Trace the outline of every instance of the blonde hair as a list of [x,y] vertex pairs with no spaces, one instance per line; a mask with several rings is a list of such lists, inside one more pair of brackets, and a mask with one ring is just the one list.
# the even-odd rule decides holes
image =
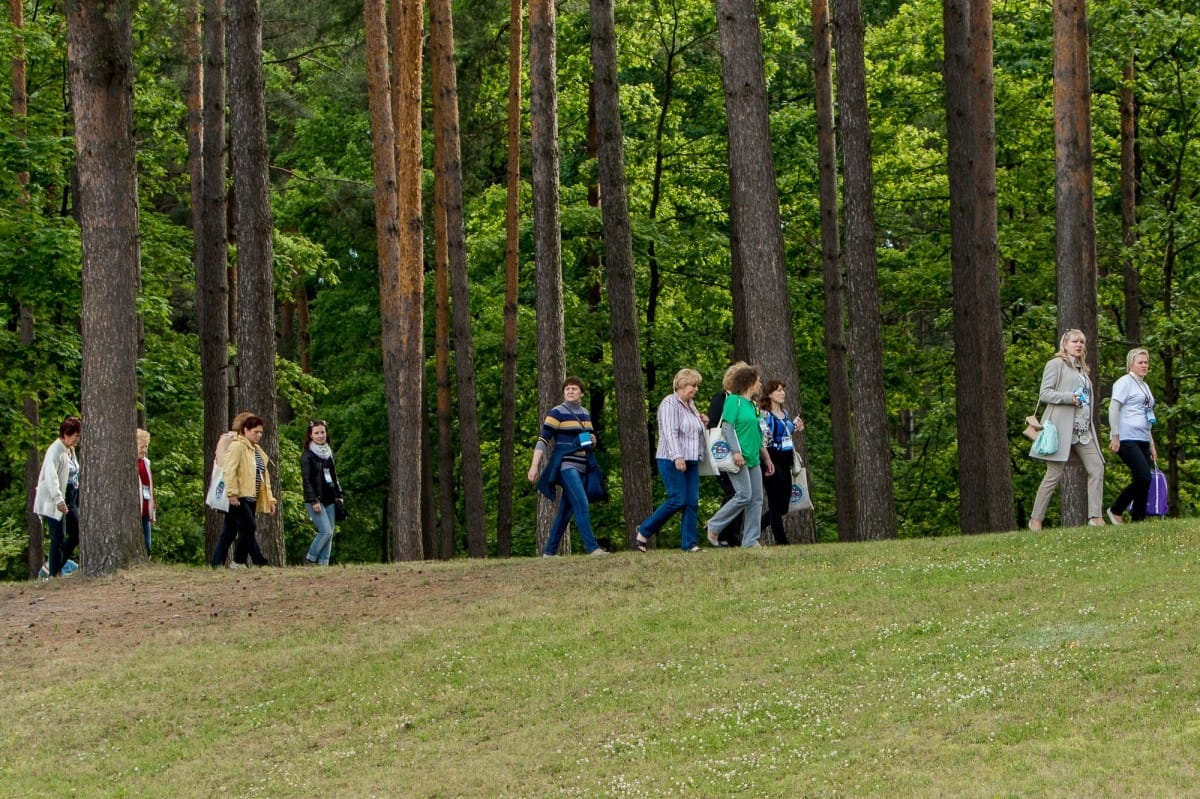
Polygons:
[[[1072,356],[1067,353],[1066,348],[1067,344],[1072,341],[1079,340],[1083,341],[1086,347],[1087,337],[1080,329],[1069,329],[1064,332],[1060,338],[1060,346],[1056,356],[1073,365]],[[1088,374],[1090,370],[1086,361],[1086,356],[1080,359],[1080,366],[1084,374]]]
[[234,431],[241,432],[241,431],[246,420],[255,415],[253,412],[241,412],[235,416],[230,425],[230,429]]
[[150,435],[148,431],[138,428],[136,431],[136,440],[139,445],[148,445],[150,440]]
[[735,374],[740,370],[749,366],[745,361],[739,361],[729,366],[724,375],[722,381],[723,388],[727,391],[732,391],[732,381]]
[[698,387],[702,380],[700,373],[690,368],[683,368],[678,371],[675,376],[673,382],[673,389],[677,391],[684,386],[693,385]]
[[1146,355],[1149,359],[1149,353],[1147,349],[1140,347],[1131,349],[1127,354],[1126,361],[1126,367],[1127,371],[1131,371],[1135,360],[1139,355]]

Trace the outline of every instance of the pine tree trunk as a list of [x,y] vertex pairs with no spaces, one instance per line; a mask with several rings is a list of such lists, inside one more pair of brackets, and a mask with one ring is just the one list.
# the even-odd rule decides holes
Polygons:
[[824,333],[830,398],[829,409],[834,473],[833,477],[839,540],[852,540],[856,525],[855,518],[856,496],[852,422],[853,397],[850,391],[848,353],[845,324],[845,285],[841,268],[838,202],[838,183],[831,54],[831,27],[828,0],[814,0],[813,6],[815,102],[818,122],[819,193],[822,249],[824,299]]
[[450,0],[430,0],[430,52],[435,134],[435,180],[443,185],[441,203],[452,300],[452,322],[454,334],[454,358],[457,382],[459,437],[465,511],[467,550],[471,557],[487,557],[486,507],[484,497],[477,397],[463,205],[463,187],[453,20]]
[[1005,451],[1009,446],[1004,370],[1004,349],[999,282],[996,206],[995,145],[991,4],[986,0],[944,0],[945,70],[951,233],[960,514],[960,528],[967,533],[1005,531],[1015,527],[1012,483],[1009,458],[979,457],[979,453]]
[[139,281],[138,209],[133,120],[132,9],[128,3],[83,1],[70,6],[67,21],[69,76],[76,135],[79,219],[82,244],[82,342],[81,406],[86,442],[81,449],[80,554],[83,573],[90,578],[108,575],[146,557],[141,535],[136,468],[136,300]]
[[[734,327],[744,333],[744,358],[761,367],[764,379],[778,379],[786,385],[789,392],[789,412],[799,415],[799,379],[796,365],[792,319],[770,133],[761,37],[755,0],[716,0],[727,123],[730,170],[730,212],[734,264],[741,264],[735,272],[734,314],[745,322]],[[803,522],[811,538],[812,520],[792,513],[786,521],[796,538]],[[801,438],[796,439],[796,455],[806,458]]]
[[[239,369],[238,402],[241,410],[253,412],[265,421],[261,444],[269,460],[274,497],[281,498],[277,398],[275,368],[276,344],[273,237],[274,228],[269,195],[269,155],[266,136],[265,83],[262,68],[262,14],[258,0],[231,0],[229,7],[229,77],[231,154],[236,198],[236,234],[238,266],[237,336]],[[272,514],[269,508],[258,508],[258,539],[264,555],[275,566],[286,562],[281,507]]]
[[864,27],[860,0],[833,0],[834,42],[837,58],[838,104],[841,122],[844,172],[843,200],[845,227],[844,256],[850,328],[851,385],[854,398],[855,461],[857,506],[853,541],[893,538],[897,535],[883,372],[883,351],[877,269],[870,132],[865,81]]
[[[1056,244],[1058,324],[1060,334],[1069,329],[1081,329],[1087,340],[1087,360],[1090,365],[1093,384],[1098,386],[1100,374],[1097,368],[1097,287],[1092,145],[1090,111],[1090,76],[1088,58],[1087,10],[1085,0],[1054,0],[1054,99],[1056,178]],[[1088,517],[1085,473],[1082,466],[1074,457],[1069,462],[1059,489],[1063,526],[1082,525]],[[1093,402],[1093,425],[1099,430],[1096,408],[1100,404]]]
[[651,513],[653,507],[652,456],[646,434],[646,398],[642,380],[631,229],[629,220],[617,74],[617,56],[613,0],[591,0],[590,4],[597,142],[604,237],[604,259],[608,285],[612,355],[620,440],[626,543],[632,549],[637,524]]
[[[538,405],[543,412],[561,401],[561,384],[565,376],[565,348],[559,204],[559,160],[557,128],[556,53],[556,20],[553,0],[530,0],[530,103],[533,206],[537,293],[536,298],[538,383]],[[539,495],[537,526],[537,551],[541,552],[545,545],[555,510],[552,502]],[[562,551],[569,552],[570,536],[564,536]]]
[[[196,307],[202,387],[201,391],[204,417],[203,447],[206,480],[214,460],[217,440],[230,424],[229,357],[230,327],[226,170],[225,15],[224,0],[204,0],[202,88],[201,181],[193,184],[193,238],[196,275]],[[205,559],[209,560],[220,536],[224,515],[205,506]]]
[[513,494],[515,482],[515,442],[518,286],[519,280],[520,205],[521,88],[522,74],[522,0],[510,0],[508,116],[506,184],[506,232],[502,383],[501,394],[501,429],[499,487],[497,518],[497,554],[501,557],[512,556]]
[[[23,31],[24,25],[23,0],[9,0],[10,23],[15,34],[13,42],[14,53],[11,63],[12,113],[14,120],[13,132],[15,137],[22,140],[26,137],[25,122],[27,110],[26,62]],[[28,542],[27,549],[28,576],[32,579],[36,576],[44,560],[44,533],[41,518],[32,510],[40,471],[40,454],[35,444],[28,447],[24,471],[25,501],[25,524]],[[35,320],[32,308],[21,302],[18,309],[21,345],[28,353],[35,342]],[[36,434],[40,427],[40,417],[36,393],[29,393],[24,397],[23,406],[24,416],[30,430]],[[20,168],[16,175],[18,184],[22,187],[21,207],[28,207],[28,186],[30,178],[28,170]]]
[[404,0],[391,3],[389,20],[394,54],[391,113],[395,133],[394,142],[396,201],[396,227],[395,260],[392,264],[380,263],[385,381],[388,388],[389,416],[389,453],[392,471],[390,491],[393,557],[407,561],[426,558],[426,536],[433,536],[424,519],[423,460],[412,438],[427,429],[424,396],[424,286],[422,192],[423,167],[421,141],[423,4],[418,0]]
[[435,342],[436,415],[438,436],[437,481],[438,487],[437,508],[439,544],[431,554],[446,559],[453,557],[454,549],[457,495],[454,478],[454,454],[452,396],[449,373],[450,349],[450,309],[448,264],[445,238],[446,230],[443,200],[444,182],[435,180],[434,190],[435,236]]
[[1132,254],[1138,242],[1137,217],[1138,192],[1137,188],[1140,180],[1137,150],[1137,104],[1131,88],[1135,78],[1136,59],[1132,55],[1124,70],[1124,78],[1120,90],[1121,144],[1121,183],[1122,239],[1124,250],[1122,258],[1124,306],[1124,338],[1130,348],[1141,343],[1140,304],[1140,274]]

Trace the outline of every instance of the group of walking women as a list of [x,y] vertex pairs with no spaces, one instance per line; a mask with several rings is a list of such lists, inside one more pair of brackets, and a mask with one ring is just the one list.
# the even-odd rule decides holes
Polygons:
[[[274,513],[278,504],[270,487],[269,459],[261,444],[265,423],[263,419],[251,413],[240,413],[233,421],[232,430],[223,435],[217,447],[217,457],[222,466],[229,505],[221,533],[209,563],[216,569],[226,564],[231,545],[234,549],[230,568],[246,567],[248,560],[259,566],[270,566],[256,538],[257,512]],[[329,565],[336,521],[344,499],[328,437],[328,429],[325,420],[315,420],[307,426],[300,463],[306,510],[317,531],[304,560],[305,565]]]
[[[739,470],[728,475],[725,503],[706,525],[707,540],[715,547],[735,543],[747,548],[759,546],[761,531],[769,527],[777,543],[788,543],[782,522],[790,501],[794,435],[804,428],[799,416],[789,418],[783,405],[787,396],[784,384],[772,379],[764,389],[759,368],[740,362],[727,369],[721,390],[713,399],[709,414],[701,413],[695,402],[702,376],[693,369],[682,369],[674,376],[673,391],[660,401],[657,414],[659,437],[655,463],[668,496],[637,528],[636,548],[643,553],[670,517],[681,514],[681,550],[691,553],[700,552],[698,526],[700,462],[706,458],[709,425],[722,427]],[[588,503],[604,491],[595,457],[595,434],[588,411],[582,406],[583,382],[572,376],[562,383],[564,401],[546,414],[527,477],[552,501],[557,487],[563,488],[558,508],[542,556],[556,557],[568,523],[574,518],[586,550],[592,555],[607,554],[595,537]],[[763,514],[764,490],[767,498],[765,518]]]
[[1126,373],[1114,383],[1108,414],[1110,437],[1108,448],[1119,456],[1130,470],[1131,480],[1110,505],[1103,506],[1104,458],[1093,418],[1092,399],[1096,396],[1085,357],[1086,338],[1080,330],[1072,329],[1062,335],[1058,352],[1044,366],[1038,402],[1047,406],[1040,423],[1052,424],[1057,432],[1057,448],[1051,452],[1039,452],[1036,445],[1030,456],[1047,461],[1047,470],[1037,492],[1028,525],[1031,530],[1042,530],[1050,501],[1070,459],[1076,457],[1087,472],[1087,501],[1088,525],[1105,525],[1104,516],[1113,524],[1122,524],[1127,511],[1133,521],[1143,521],[1147,515],[1147,504],[1157,452],[1152,433],[1156,420],[1154,395],[1144,380],[1149,368],[1149,354],[1145,348],[1131,348],[1126,357]]
[[[270,565],[256,538],[258,512],[275,513],[277,503],[270,486],[269,459],[260,444],[266,422],[252,413],[241,413],[232,421],[231,430],[222,436],[217,446],[217,460],[223,469],[228,505],[221,533],[209,563],[215,568],[226,564],[232,546],[231,569],[244,567],[248,560],[259,566]],[[43,569],[44,577],[60,577],[75,565],[71,559],[80,541],[79,508],[80,467],[76,449],[82,434],[81,419],[71,415],[61,422],[58,436],[47,449],[37,483],[33,507],[49,532],[49,557]],[[324,420],[309,423],[300,460],[306,510],[317,531],[305,559],[306,564],[329,565],[336,518],[343,513],[343,492],[338,478]],[[157,509],[153,478],[147,452],[151,435],[140,428],[136,432],[139,493],[143,539],[147,555],[151,552],[151,532]]]
[[[699,553],[699,466],[707,456],[709,427],[721,427],[738,471],[721,475],[726,501],[706,524],[706,538],[712,546],[760,547],[762,531],[770,529],[775,544],[788,544],[783,522],[790,504],[795,435],[805,429],[801,418],[785,412],[786,386],[776,379],[763,384],[759,367],[740,362],[729,367],[706,415],[695,405],[702,375],[685,367],[674,376],[673,391],[659,402],[656,463],[667,497],[637,528],[635,547],[643,553],[671,516],[681,514],[680,546],[684,552]],[[1095,391],[1084,355],[1087,340],[1080,330],[1069,330],[1061,336],[1059,351],[1045,364],[1038,400],[1047,407],[1041,420],[1061,431],[1055,451],[1031,453],[1048,463],[1027,526],[1041,531],[1051,499],[1072,456],[1080,460],[1086,472],[1089,525],[1122,524],[1126,511],[1134,522],[1145,519],[1156,449],[1151,429],[1156,421],[1154,396],[1145,381],[1150,359],[1145,348],[1130,349],[1126,361],[1127,373],[1114,383],[1109,410],[1110,448],[1130,469],[1131,481],[1108,507],[1103,506],[1104,460],[1091,409]],[[527,475],[550,500],[563,491],[542,555],[555,557],[572,518],[590,555],[604,555],[592,526],[588,504],[606,493],[595,456],[596,436],[589,413],[582,405],[584,382],[573,376],[562,383],[563,402],[547,412]],[[266,422],[253,413],[240,413],[217,446],[217,458],[223,469],[229,507],[210,562],[214,568],[224,565],[233,547],[231,568],[269,564],[256,539],[257,513],[275,513],[277,503],[270,486],[269,459],[260,444]],[[79,464],[75,451],[83,430],[79,417],[69,416],[60,425],[59,435],[46,451],[35,494],[34,511],[42,516],[51,536],[47,571],[52,577],[62,574],[79,542]],[[308,424],[300,462],[306,511],[316,530],[304,564],[329,565],[335,526],[344,507],[326,423],[321,419]],[[138,467],[143,530],[147,552],[156,508],[147,448],[150,434],[138,430]]]
[[760,547],[761,533],[769,528],[776,544],[788,544],[783,522],[791,501],[794,435],[804,429],[800,416],[789,417],[784,408],[787,387],[779,380],[769,380],[764,387],[759,367],[740,362],[726,369],[722,389],[713,396],[706,414],[700,412],[693,401],[702,377],[693,369],[681,369],[674,378],[674,392],[663,399],[658,410],[659,442],[655,460],[668,497],[637,528],[635,547],[643,553],[670,517],[681,511],[681,548],[686,552],[701,552],[698,539],[698,514],[700,464],[707,456],[707,429],[721,427],[738,470],[720,475],[726,501],[706,523],[706,538],[713,547],[739,545],[744,548]]

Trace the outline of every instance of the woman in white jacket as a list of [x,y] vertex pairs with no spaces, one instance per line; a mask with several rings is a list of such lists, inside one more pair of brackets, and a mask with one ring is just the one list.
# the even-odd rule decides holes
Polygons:
[[64,565],[72,556],[79,541],[78,503],[79,487],[79,464],[74,450],[81,437],[81,419],[70,415],[61,423],[59,436],[47,449],[37,484],[33,511],[40,515],[50,530],[50,547],[48,569],[50,576],[60,576]]

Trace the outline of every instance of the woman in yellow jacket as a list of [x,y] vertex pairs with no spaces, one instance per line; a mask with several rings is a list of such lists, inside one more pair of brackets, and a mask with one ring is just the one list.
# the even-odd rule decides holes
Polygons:
[[264,420],[252,414],[240,414],[235,420],[232,438],[224,449],[222,464],[229,500],[229,506],[222,532],[212,556],[211,564],[215,569],[223,565],[231,545],[236,540],[231,568],[245,567],[247,556],[258,566],[271,565],[260,549],[255,535],[256,527],[255,514],[260,506],[267,513],[275,513],[276,501],[270,489],[269,461],[266,454],[259,445],[263,434]]

